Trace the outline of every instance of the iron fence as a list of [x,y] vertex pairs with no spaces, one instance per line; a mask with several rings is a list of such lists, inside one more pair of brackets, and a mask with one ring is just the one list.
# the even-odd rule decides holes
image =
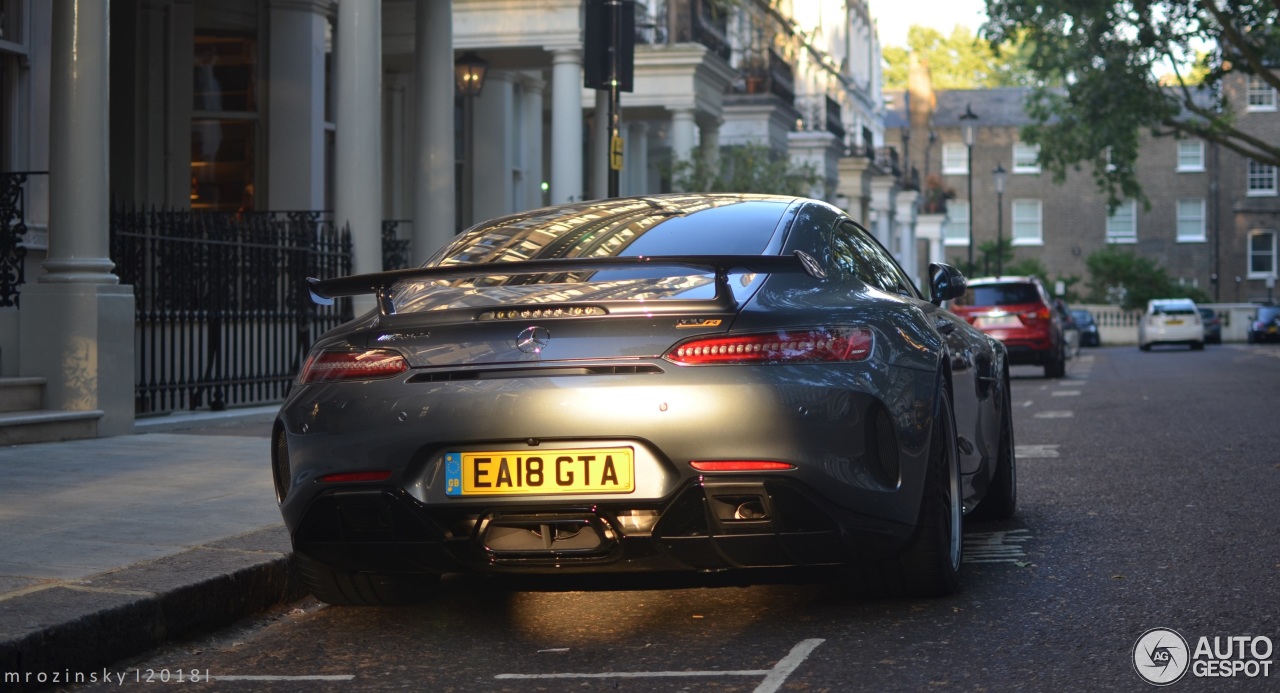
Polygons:
[[134,286],[136,305],[136,411],[141,414],[207,407],[216,411],[230,406],[268,403],[283,400],[313,341],[325,331],[353,317],[349,298],[330,306],[318,306],[310,302],[304,279],[309,276],[327,278],[352,273],[350,231],[336,229],[329,215],[318,211],[230,213],[130,209],[113,209],[111,216],[111,253],[122,283]]
[[27,250],[24,244],[26,231],[25,184],[30,175],[47,175],[47,172],[2,172],[0,176],[0,307],[19,307],[21,286],[25,281],[25,263]]

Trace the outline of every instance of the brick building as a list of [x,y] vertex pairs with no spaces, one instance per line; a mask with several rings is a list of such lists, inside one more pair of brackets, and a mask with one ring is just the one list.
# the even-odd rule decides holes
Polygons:
[[[930,212],[945,214],[939,246],[931,251],[955,262],[968,258],[971,220],[975,247],[1001,236],[1012,241],[1016,259],[1035,258],[1045,265],[1051,278],[1075,276],[1087,281],[1086,258],[1110,244],[1125,247],[1156,261],[1175,280],[1199,288],[1217,302],[1268,301],[1268,277],[1276,276],[1280,212],[1276,167],[1260,164],[1209,141],[1142,134],[1136,173],[1149,204],[1127,199],[1111,214],[1086,161],[1059,183],[1037,163],[1038,148],[1020,141],[1021,128],[1032,123],[1024,108],[1030,88],[931,91],[927,78],[916,78],[908,92],[889,95],[893,110],[886,124],[886,144],[901,144],[911,167],[921,170],[922,219]],[[1257,77],[1229,76],[1224,86],[1237,110],[1235,121],[1241,129],[1264,141],[1280,142],[1280,121],[1276,91]],[[968,196],[970,152],[962,137],[965,112],[976,116],[972,158],[972,214]],[[998,214],[993,170],[998,166],[1007,171],[1001,218]],[[943,206],[931,206],[930,182],[952,197]]]

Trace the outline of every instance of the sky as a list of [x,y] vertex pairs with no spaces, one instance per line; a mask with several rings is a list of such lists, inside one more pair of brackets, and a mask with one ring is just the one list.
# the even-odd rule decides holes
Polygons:
[[878,35],[882,46],[896,46],[905,48],[908,28],[913,24],[931,27],[948,36],[957,24],[968,27],[975,34],[986,18],[984,0],[868,0],[872,18],[878,22]]

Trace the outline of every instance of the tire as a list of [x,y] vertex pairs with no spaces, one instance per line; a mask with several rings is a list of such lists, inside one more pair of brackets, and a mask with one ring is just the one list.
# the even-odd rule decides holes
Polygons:
[[1148,344],[1139,344],[1139,349],[1143,351],[1150,351],[1152,345]]
[[1016,461],[1012,413],[1008,375],[1006,371],[1004,384],[1005,392],[1002,419],[1002,431],[995,472],[989,488],[977,507],[972,511],[971,516],[979,519],[996,520],[1010,519],[1015,513],[1017,501]]
[[903,551],[882,561],[858,565],[850,568],[854,586],[872,594],[899,597],[941,597],[953,594],[959,586],[959,570],[962,552],[963,515],[959,471],[959,456],[953,411],[949,395],[945,389],[941,393],[931,437],[928,465],[925,471],[924,488],[915,532]]
[[1061,350],[1059,350],[1054,361],[1045,365],[1044,370],[1046,378],[1059,378],[1064,377],[1066,372],[1065,353]]
[[334,570],[327,565],[295,552],[294,557],[304,585],[319,601],[336,606],[400,606],[418,603],[431,596],[433,584],[439,579],[438,575],[424,574],[420,575],[365,573],[361,572],[351,573]]
[[1196,351],[1203,350],[1205,346],[1204,342],[1196,341],[1198,342],[1192,342],[1191,349]]

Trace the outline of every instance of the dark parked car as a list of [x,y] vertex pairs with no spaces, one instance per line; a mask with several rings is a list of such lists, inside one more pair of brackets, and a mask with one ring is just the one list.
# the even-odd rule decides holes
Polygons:
[[691,194],[593,201],[534,210],[483,223],[463,233],[420,268],[310,282],[317,301],[373,292],[378,307],[318,339],[274,424],[272,462],[277,495],[307,586],[331,604],[391,604],[423,599],[440,573],[570,574],[645,571],[706,571],[793,566],[840,566],[846,579],[888,594],[944,595],[957,588],[964,512],[1008,518],[1016,505],[1015,458],[1005,347],[939,306],[965,292],[964,276],[946,265],[932,265],[927,297],[867,231],[824,202],[789,197]]
[[1056,378],[1064,375],[1067,348],[1062,320],[1038,278],[1022,277],[980,278],[969,281],[969,292],[953,302],[952,309],[975,326],[999,340],[1006,346],[1011,364],[1026,364],[1043,365],[1046,377]]
[[1071,313],[1080,331],[1080,347],[1089,346],[1096,347],[1101,346],[1100,336],[1097,323],[1091,312],[1086,309],[1072,309]]
[[1280,341],[1280,307],[1274,306],[1261,306],[1250,326],[1246,340],[1251,343],[1261,342]]
[[1203,330],[1203,341],[1207,344],[1221,344],[1222,340],[1222,320],[1212,308],[1198,307],[1201,318]]

